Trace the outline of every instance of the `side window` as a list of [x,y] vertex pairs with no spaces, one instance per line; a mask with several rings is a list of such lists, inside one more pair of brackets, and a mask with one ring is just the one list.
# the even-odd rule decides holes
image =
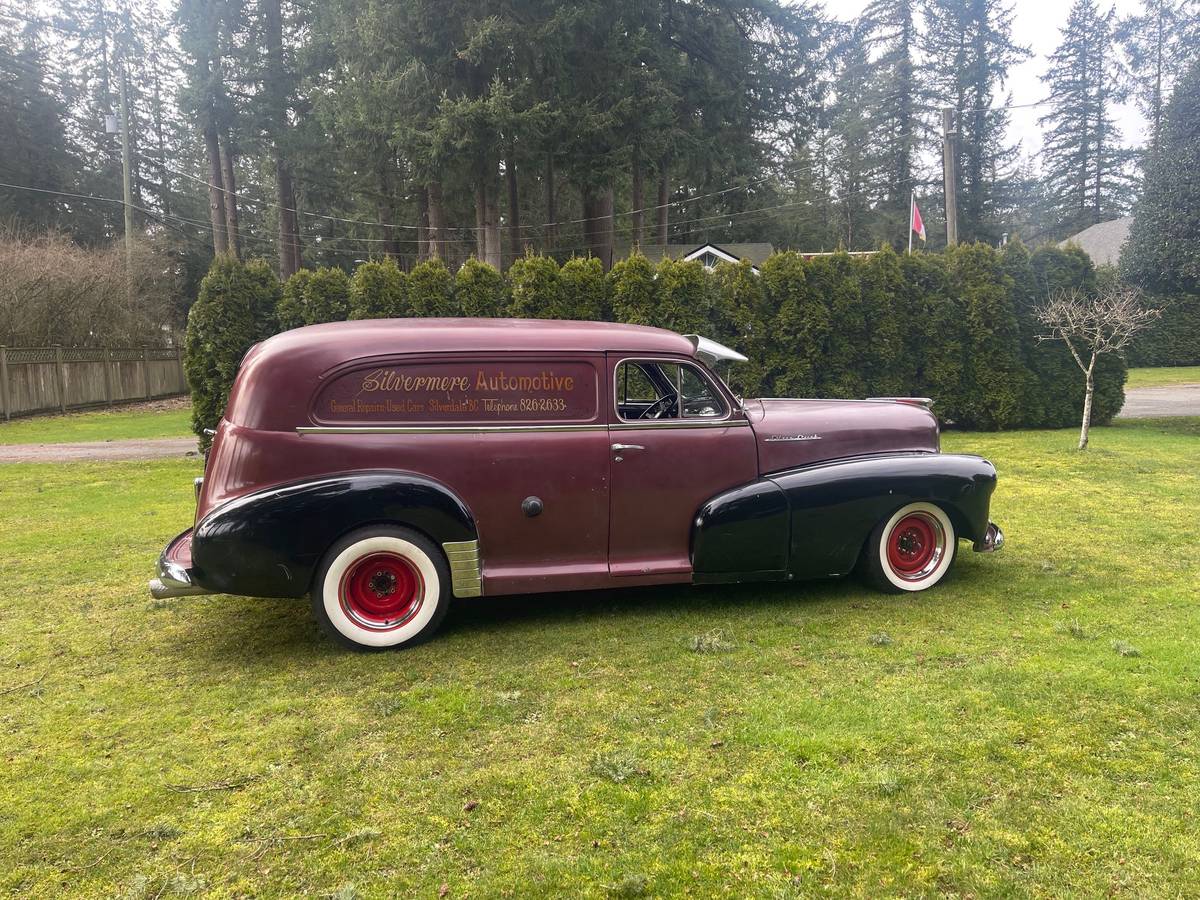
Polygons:
[[720,394],[707,378],[694,365],[652,360],[627,360],[620,363],[615,372],[615,390],[618,415],[623,421],[639,421],[720,418],[727,413],[726,405]]

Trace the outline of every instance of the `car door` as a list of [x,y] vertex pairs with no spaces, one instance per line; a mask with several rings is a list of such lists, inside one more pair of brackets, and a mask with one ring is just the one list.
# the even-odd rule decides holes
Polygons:
[[714,494],[757,478],[757,452],[753,433],[742,410],[709,372],[692,360],[609,353],[608,357],[610,417],[609,573],[615,576],[658,576],[691,573],[690,546],[691,522],[698,508]]

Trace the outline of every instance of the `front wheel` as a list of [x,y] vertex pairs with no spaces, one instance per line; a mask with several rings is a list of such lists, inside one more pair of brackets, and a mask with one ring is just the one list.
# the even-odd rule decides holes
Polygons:
[[957,539],[953,524],[943,509],[933,503],[917,502],[902,507],[873,530],[864,550],[863,568],[868,580],[881,590],[893,593],[922,591],[936,585],[950,568],[957,550]]
[[405,528],[378,526],[361,529],[346,535],[329,549],[318,568],[311,594],[313,613],[326,632],[340,643],[355,650],[372,650],[410,646],[426,639],[438,628],[450,604],[450,574],[444,557],[437,547],[422,535]]

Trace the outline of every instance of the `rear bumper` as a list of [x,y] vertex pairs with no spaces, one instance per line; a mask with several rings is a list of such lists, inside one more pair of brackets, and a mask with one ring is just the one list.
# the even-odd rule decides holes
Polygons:
[[1001,529],[993,522],[989,522],[982,540],[975,542],[973,546],[974,552],[996,552],[1001,550],[1004,544],[1004,535]]
[[208,594],[211,592],[195,583],[192,573],[191,562],[191,549],[192,529],[188,529],[172,540],[163,551],[158,560],[157,567],[157,577],[149,581],[149,592],[154,599],[161,599]]

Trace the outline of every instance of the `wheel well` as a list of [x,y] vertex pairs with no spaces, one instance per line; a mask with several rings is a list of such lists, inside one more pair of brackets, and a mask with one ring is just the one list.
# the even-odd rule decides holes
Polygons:
[[885,522],[900,509],[911,504],[924,502],[939,508],[948,516],[955,530],[955,542],[962,539],[971,539],[968,534],[970,526],[962,512],[953,506],[933,499],[910,499],[904,503],[891,509],[871,527],[860,548],[856,565],[861,564],[872,540],[872,536],[881,523]]

